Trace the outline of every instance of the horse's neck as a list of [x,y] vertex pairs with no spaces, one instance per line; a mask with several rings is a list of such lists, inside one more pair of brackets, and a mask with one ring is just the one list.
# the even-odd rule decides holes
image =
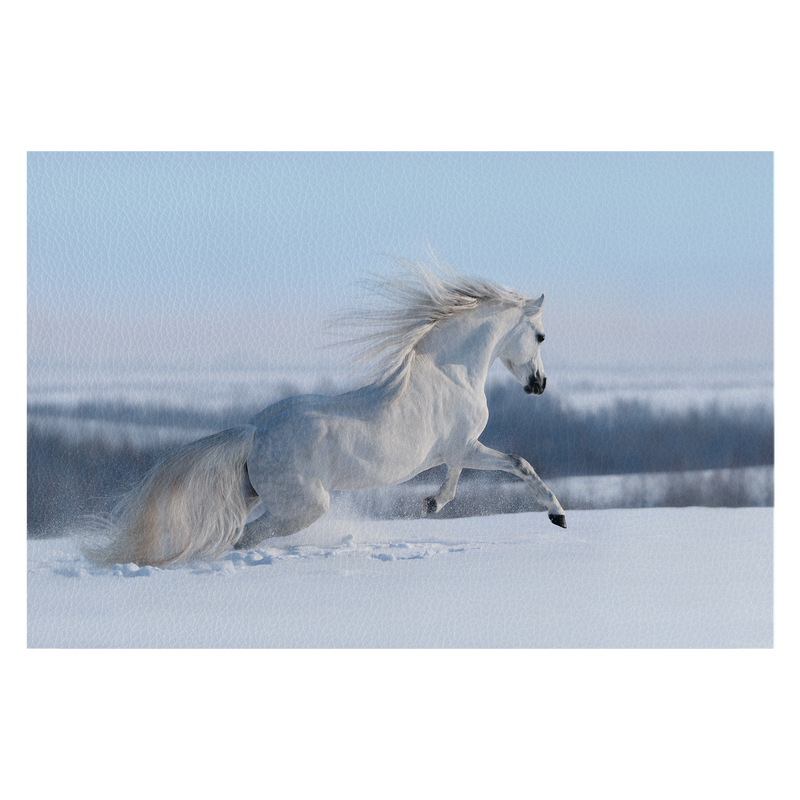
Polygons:
[[417,357],[428,361],[435,368],[447,373],[458,370],[475,390],[483,390],[488,371],[497,356],[500,343],[516,322],[520,312],[515,309],[499,309],[495,306],[483,304],[473,310],[462,313],[430,333],[417,347]]

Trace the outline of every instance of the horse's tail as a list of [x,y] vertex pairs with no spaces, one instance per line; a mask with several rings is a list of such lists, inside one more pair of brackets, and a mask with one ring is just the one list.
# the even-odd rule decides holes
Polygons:
[[147,473],[139,485],[123,498],[107,520],[102,521],[82,542],[83,553],[93,562],[103,565],[133,562],[140,565],[162,566],[199,558],[216,558],[242,536],[247,514],[259,503],[258,498],[247,497],[244,492],[246,459],[252,447],[256,428],[251,425],[244,425],[200,439],[167,456]]

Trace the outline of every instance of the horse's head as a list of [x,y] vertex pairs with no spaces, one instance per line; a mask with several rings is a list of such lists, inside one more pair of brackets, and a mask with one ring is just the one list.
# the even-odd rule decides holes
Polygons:
[[524,306],[518,322],[504,338],[499,353],[499,357],[504,365],[524,387],[525,392],[538,395],[544,392],[546,384],[546,377],[541,359],[540,347],[545,338],[541,317],[544,300],[544,294],[539,299],[530,301]]

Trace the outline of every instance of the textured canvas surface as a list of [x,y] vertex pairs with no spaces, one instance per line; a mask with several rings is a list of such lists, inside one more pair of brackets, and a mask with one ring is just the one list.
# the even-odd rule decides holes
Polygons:
[[[145,468],[151,447],[206,434],[230,413],[245,413],[292,391],[342,390],[358,379],[336,352],[322,348],[325,318],[353,300],[353,280],[388,263],[382,255],[416,256],[427,242],[460,270],[505,283],[531,296],[546,295],[548,395],[527,399],[532,417],[556,399],[580,413],[600,413],[626,399],[683,419],[701,411],[720,430],[728,414],[772,413],[772,158],[770,154],[603,154],[33,153],[29,155],[29,404],[37,432],[75,443],[99,437],[133,470]],[[772,646],[772,516],[769,495],[759,488],[754,508],[608,508],[625,504],[625,481],[612,502],[584,497],[566,532],[555,531],[540,510],[436,520],[378,519],[345,505],[294,538],[205,564],[159,571],[132,564],[97,570],[82,559],[71,539],[52,535],[29,542],[29,647],[372,647],[767,648]],[[600,442],[599,449],[612,455],[634,431]],[[754,463],[695,464],[689,451],[683,470]],[[459,490],[466,502],[478,488],[465,481]],[[103,485],[114,494],[113,475],[104,466]],[[29,494],[48,494],[34,479]],[[560,451],[579,448],[575,436]],[[97,449],[86,463],[102,463]],[[499,365],[492,379],[508,378]]]

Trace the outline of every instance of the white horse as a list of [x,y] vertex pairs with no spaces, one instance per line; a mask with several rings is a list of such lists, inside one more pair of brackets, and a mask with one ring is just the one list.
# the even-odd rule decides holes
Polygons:
[[[554,524],[566,528],[565,514],[556,497],[523,458],[492,450],[477,441],[489,418],[484,386],[490,366],[498,357],[529,394],[541,394],[547,385],[539,348],[546,338],[541,322],[544,296],[531,300],[491,281],[461,276],[443,263],[436,272],[422,264],[401,263],[398,274],[372,284],[393,306],[349,317],[350,322],[372,330],[358,337],[367,356],[377,360],[377,371],[367,386],[338,396],[300,395],[272,404],[243,425],[191,443],[153,468],[138,487],[125,497],[100,537],[84,543],[85,554],[100,564],[134,563],[161,566],[199,558],[216,558],[229,547],[250,548],[271,537],[288,536],[306,528],[328,511],[330,491],[375,489],[403,482],[436,465],[447,464],[447,477],[438,492],[422,501],[423,514],[435,514],[453,499],[462,468],[507,471],[526,481]],[[260,506],[264,512],[250,523],[246,518]]]

